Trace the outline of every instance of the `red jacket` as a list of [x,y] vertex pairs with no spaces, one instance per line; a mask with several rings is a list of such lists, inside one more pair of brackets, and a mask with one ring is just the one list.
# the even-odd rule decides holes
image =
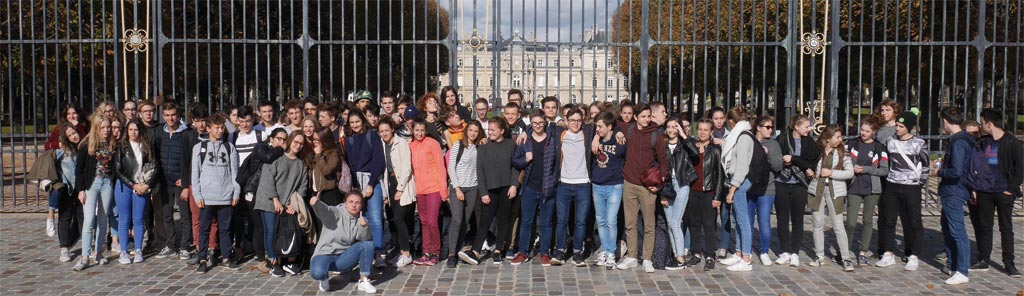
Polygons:
[[[59,136],[64,130],[64,125],[67,123],[59,123],[55,128],[47,140],[44,145],[44,150],[53,150],[58,149],[60,145],[59,140]],[[79,121],[78,125],[73,128],[79,133],[80,139],[85,139],[87,136],[89,130],[85,125],[84,121]]]
[[666,151],[667,149],[667,143],[662,135],[655,135],[656,141],[656,147],[652,147],[652,134],[658,132],[659,127],[658,124],[652,121],[646,128],[640,129],[635,123],[624,124],[620,125],[620,131],[624,133],[627,138],[626,148],[627,152],[626,157],[626,163],[623,169],[624,179],[628,182],[637,185],[643,185],[642,181],[645,171],[653,165],[655,160],[660,169],[662,176],[669,176],[669,164]]

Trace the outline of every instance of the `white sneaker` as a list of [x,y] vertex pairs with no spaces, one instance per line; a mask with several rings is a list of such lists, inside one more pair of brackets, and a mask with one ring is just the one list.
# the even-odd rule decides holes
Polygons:
[[957,271],[954,275],[945,281],[945,284],[950,285],[956,285],[965,284],[969,282],[969,278],[961,273]]
[[764,253],[760,255],[760,259],[763,265],[765,266],[769,266],[773,265],[773,263],[769,255],[770,254]]
[[46,233],[48,237],[52,237],[56,235],[56,233],[55,224],[53,219],[47,219],[46,226]]
[[594,261],[595,265],[599,265],[600,266],[604,264],[607,257],[608,257],[607,253],[602,251],[603,252],[598,252],[598,256],[597,257]]
[[615,268],[617,264],[615,260],[615,257],[613,253],[606,253],[606,255],[605,259],[601,265],[604,266],[611,268]]
[[742,260],[739,261],[739,262],[727,267],[728,272],[729,271],[751,271],[752,267],[751,262],[746,262]]
[[721,258],[726,256],[726,250],[724,249],[718,249],[715,254],[716,254],[716,257]]
[[616,268],[621,270],[625,270],[634,268],[638,265],[637,258],[625,257],[616,265]]
[[400,268],[408,265],[412,263],[413,261],[412,257],[410,256],[401,255],[396,263],[396,267]]
[[895,260],[894,255],[890,252],[886,252],[879,261],[876,262],[875,266],[878,267],[887,267],[895,264]]
[[783,265],[788,263],[790,259],[791,254],[785,252],[780,255],[779,255],[777,260],[774,262],[777,264]]
[[130,264],[132,263],[132,259],[130,257],[128,253],[122,252],[119,256],[119,263],[123,265]]
[[59,256],[59,260],[62,262],[70,262],[71,260],[71,258],[69,250],[66,248],[61,248],[60,251]]
[[790,259],[789,264],[792,267],[799,267],[800,265],[799,255],[795,254],[793,254],[788,258]]
[[722,265],[730,266],[739,263],[742,259],[743,258],[734,254],[730,254],[726,259],[720,261],[719,263],[724,264]]
[[651,273],[655,272],[655,269],[651,260],[644,260],[643,264],[643,268],[646,273]]
[[688,248],[684,248],[683,255],[684,258],[690,257],[690,250]]
[[487,242],[488,241],[484,241],[482,245],[481,249],[483,252],[484,253],[491,251],[492,248],[491,247]]
[[329,292],[330,288],[329,284],[329,278],[327,279],[318,281],[319,283],[319,290],[323,292]]
[[904,270],[909,271],[914,271],[918,269],[919,265],[919,261],[917,256],[916,255],[913,255],[909,256],[908,261],[904,267]]
[[377,292],[377,289],[372,285],[368,279],[366,280],[360,280],[357,287],[361,291],[372,294]]
[[142,263],[144,262],[144,258],[143,253],[141,249],[136,249],[134,253],[134,258],[133,263]]

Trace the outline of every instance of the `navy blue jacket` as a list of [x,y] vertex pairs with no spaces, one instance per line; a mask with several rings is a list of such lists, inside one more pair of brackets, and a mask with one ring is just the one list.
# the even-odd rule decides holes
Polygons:
[[[559,181],[560,169],[558,161],[560,158],[560,146],[559,135],[553,135],[554,128],[547,128],[547,141],[544,148],[543,162],[544,173],[542,179],[541,194],[545,197],[551,197],[555,195],[556,191],[556,187]],[[524,170],[525,174],[523,180],[522,188],[526,188],[529,184],[529,177],[533,168],[532,161],[537,161],[539,156],[535,155],[533,159],[529,162],[526,161],[525,156],[527,152],[532,152],[533,146],[532,141],[532,130],[527,142],[522,145],[517,146],[513,155],[512,162],[513,167],[519,170]]]
[[938,189],[939,196],[944,198],[951,197],[959,197],[966,201],[971,197],[969,190],[965,187],[966,175],[969,170],[971,155],[975,142],[972,137],[962,130],[950,137],[950,145],[946,146],[945,156],[942,162],[942,168],[936,173],[941,178]]

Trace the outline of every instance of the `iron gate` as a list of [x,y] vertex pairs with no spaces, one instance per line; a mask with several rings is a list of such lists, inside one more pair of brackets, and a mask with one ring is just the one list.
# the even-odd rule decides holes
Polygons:
[[342,100],[355,90],[368,89],[376,95],[385,90],[413,96],[455,84],[464,103],[479,97],[500,105],[508,88],[522,89],[530,102],[551,94],[571,103],[623,100],[665,102],[671,109],[695,117],[711,106],[747,105],[760,114],[776,115],[782,127],[790,114],[811,114],[817,124],[835,123],[853,127],[883,99],[895,99],[921,113],[921,132],[940,151],[937,111],[942,106],[957,106],[974,115],[986,106],[1004,111],[1009,129],[1020,135],[1024,125],[1022,5],[1020,0],[900,1],[846,0],[580,0],[539,1],[535,0],[262,0],[206,1],[184,0],[12,0],[0,5],[0,53],[0,110],[3,183],[0,210],[44,210],[45,198],[23,177],[55,122],[59,106],[72,103],[89,109],[98,102],[160,97],[189,105],[202,103],[212,110],[263,99],[279,104],[291,99]]

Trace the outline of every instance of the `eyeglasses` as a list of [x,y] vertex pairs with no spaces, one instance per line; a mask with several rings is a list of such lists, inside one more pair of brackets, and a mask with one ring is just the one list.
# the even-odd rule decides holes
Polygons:
[[568,119],[569,124],[570,123],[577,124],[582,123],[582,120],[578,119]]
[[273,138],[281,141],[285,141],[287,140],[286,137],[273,137]]
[[545,122],[531,122],[532,125],[541,126],[545,124]]
[[122,109],[123,112],[134,111],[136,111],[136,108],[126,108]]
[[760,127],[768,129],[774,129],[774,126],[770,125],[764,125]]

